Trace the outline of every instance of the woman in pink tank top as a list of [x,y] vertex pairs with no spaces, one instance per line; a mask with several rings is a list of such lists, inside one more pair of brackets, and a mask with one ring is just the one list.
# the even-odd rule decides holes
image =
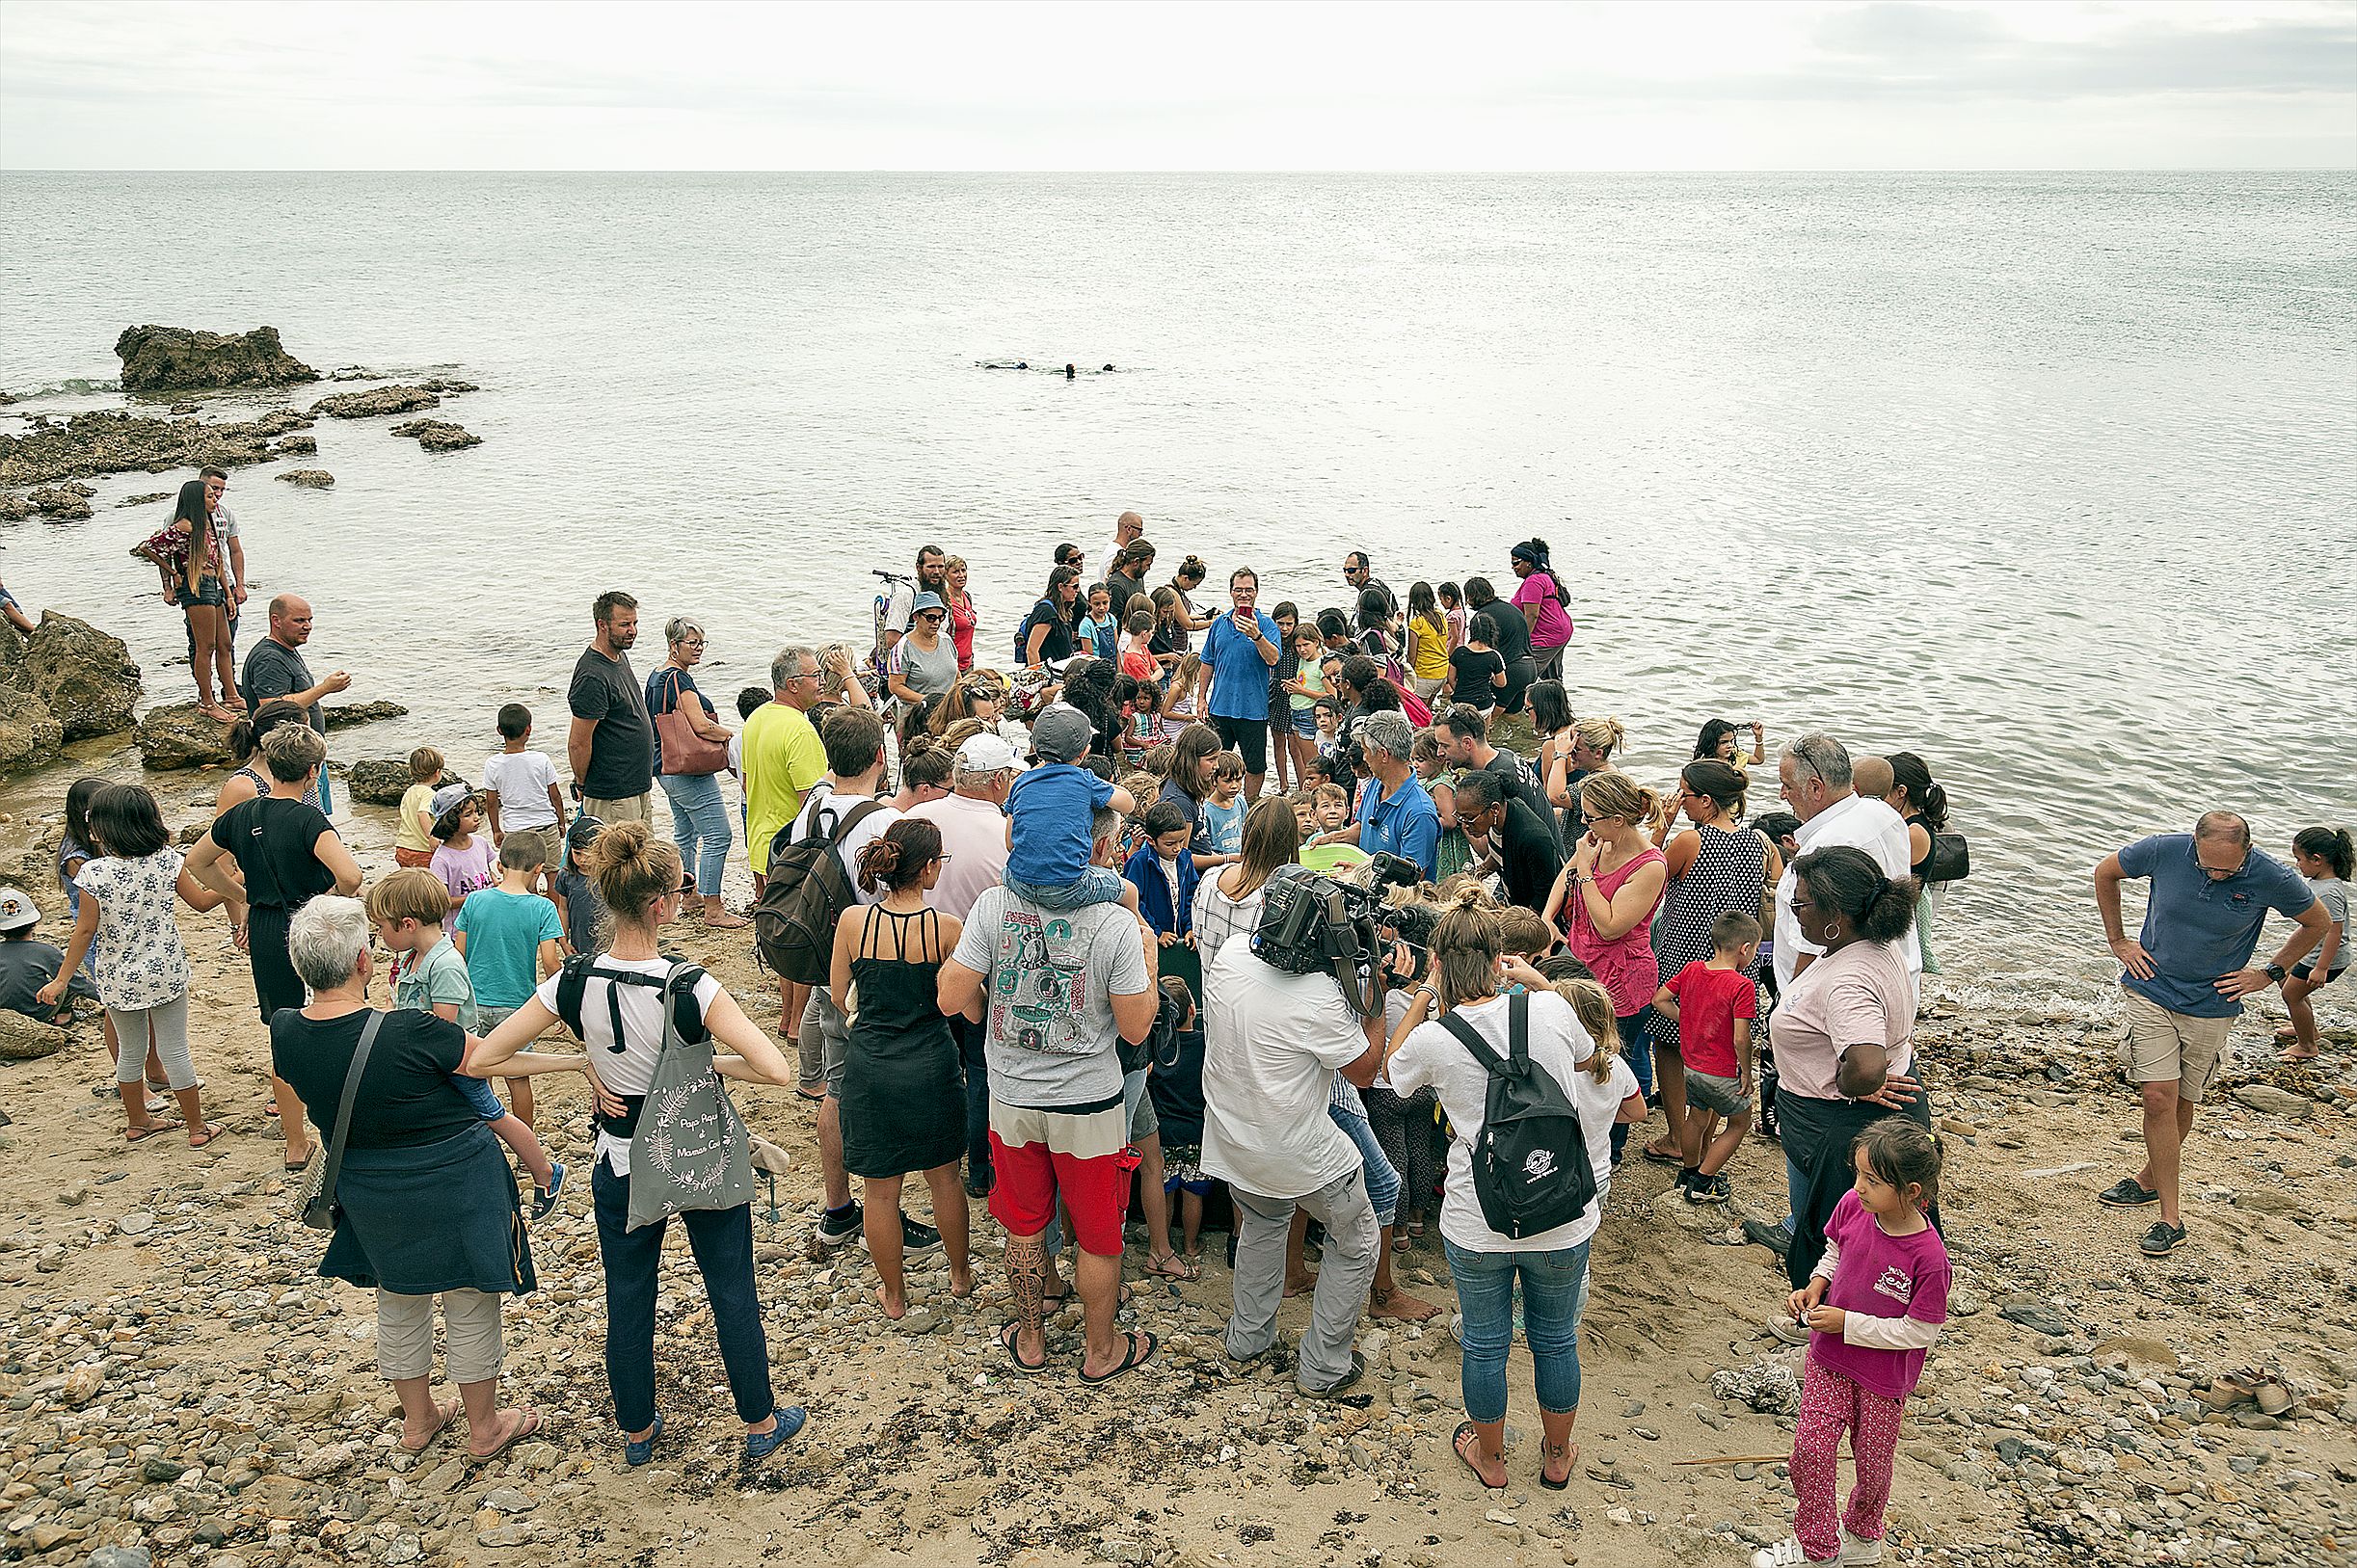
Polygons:
[[1588,965],[1613,1000],[1624,1055],[1649,1100],[1653,1088],[1650,1041],[1641,1017],[1659,986],[1658,969],[1651,943],[1651,920],[1667,887],[1667,862],[1647,831],[1660,811],[1657,796],[1618,771],[1607,769],[1589,776],[1580,786],[1580,801],[1588,831],[1555,884],[1542,914],[1564,930],[1570,952]]

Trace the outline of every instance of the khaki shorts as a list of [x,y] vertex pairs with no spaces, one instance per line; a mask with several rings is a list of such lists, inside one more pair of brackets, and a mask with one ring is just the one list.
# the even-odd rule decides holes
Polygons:
[[582,811],[609,826],[626,820],[652,824],[652,791],[623,800],[603,800],[586,797],[581,802]]
[[2235,1019],[2231,1017],[2209,1018],[2184,1015],[2168,1010],[2124,985],[2129,1076],[2137,1083],[2178,1081],[2181,1100],[2200,1103],[2221,1072],[2225,1045]]

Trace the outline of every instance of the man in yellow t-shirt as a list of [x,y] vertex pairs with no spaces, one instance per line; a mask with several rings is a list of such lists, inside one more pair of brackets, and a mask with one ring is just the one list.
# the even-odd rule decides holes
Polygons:
[[[806,711],[819,700],[820,664],[815,650],[795,645],[783,650],[772,663],[773,702],[753,711],[742,731],[740,754],[747,809],[748,850],[758,891],[764,886],[772,840],[798,814],[804,792],[827,772],[823,745]],[[846,684],[846,700],[866,701],[864,689],[854,680]]]

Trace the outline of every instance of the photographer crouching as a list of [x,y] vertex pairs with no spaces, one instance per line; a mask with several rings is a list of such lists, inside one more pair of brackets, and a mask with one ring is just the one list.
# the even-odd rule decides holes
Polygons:
[[1225,943],[1204,978],[1205,1029],[1203,1170],[1228,1183],[1237,1213],[1233,1313],[1224,1342],[1230,1357],[1248,1362],[1271,1351],[1284,1288],[1288,1232],[1297,1209],[1325,1225],[1324,1258],[1298,1354],[1296,1383],[1310,1397],[1333,1397],[1359,1382],[1367,1368],[1353,1346],[1360,1308],[1376,1279],[1381,1240],[1361,1150],[1328,1114],[1336,1073],[1357,1088],[1374,1081],[1384,1045],[1379,907],[1366,891],[1287,864],[1271,875],[1253,938]]

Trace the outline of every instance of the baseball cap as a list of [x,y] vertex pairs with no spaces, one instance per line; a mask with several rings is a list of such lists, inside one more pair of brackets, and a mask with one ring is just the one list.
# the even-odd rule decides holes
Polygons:
[[40,920],[40,913],[30,898],[19,890],[11,888],[0,890],[0,932],[14,931],[32,926]]
[[1070,764],[1087,755],[1093,738],[1093,729],[1087,717],[1077,708],[1059,702],[1044,709],[1032,723],[1031,737],[1034,752],[1043,760]]
[[434,815],[438,817],[466,800],[472,792],[465,784],[455,784],[442,786],[433,795],[430,808]]
[[992,773],[1020,769],[1023,765],[1008,742],[998,733],[985,731],[970,736],[961,744],[957,753],[958,768],[969,773]]

